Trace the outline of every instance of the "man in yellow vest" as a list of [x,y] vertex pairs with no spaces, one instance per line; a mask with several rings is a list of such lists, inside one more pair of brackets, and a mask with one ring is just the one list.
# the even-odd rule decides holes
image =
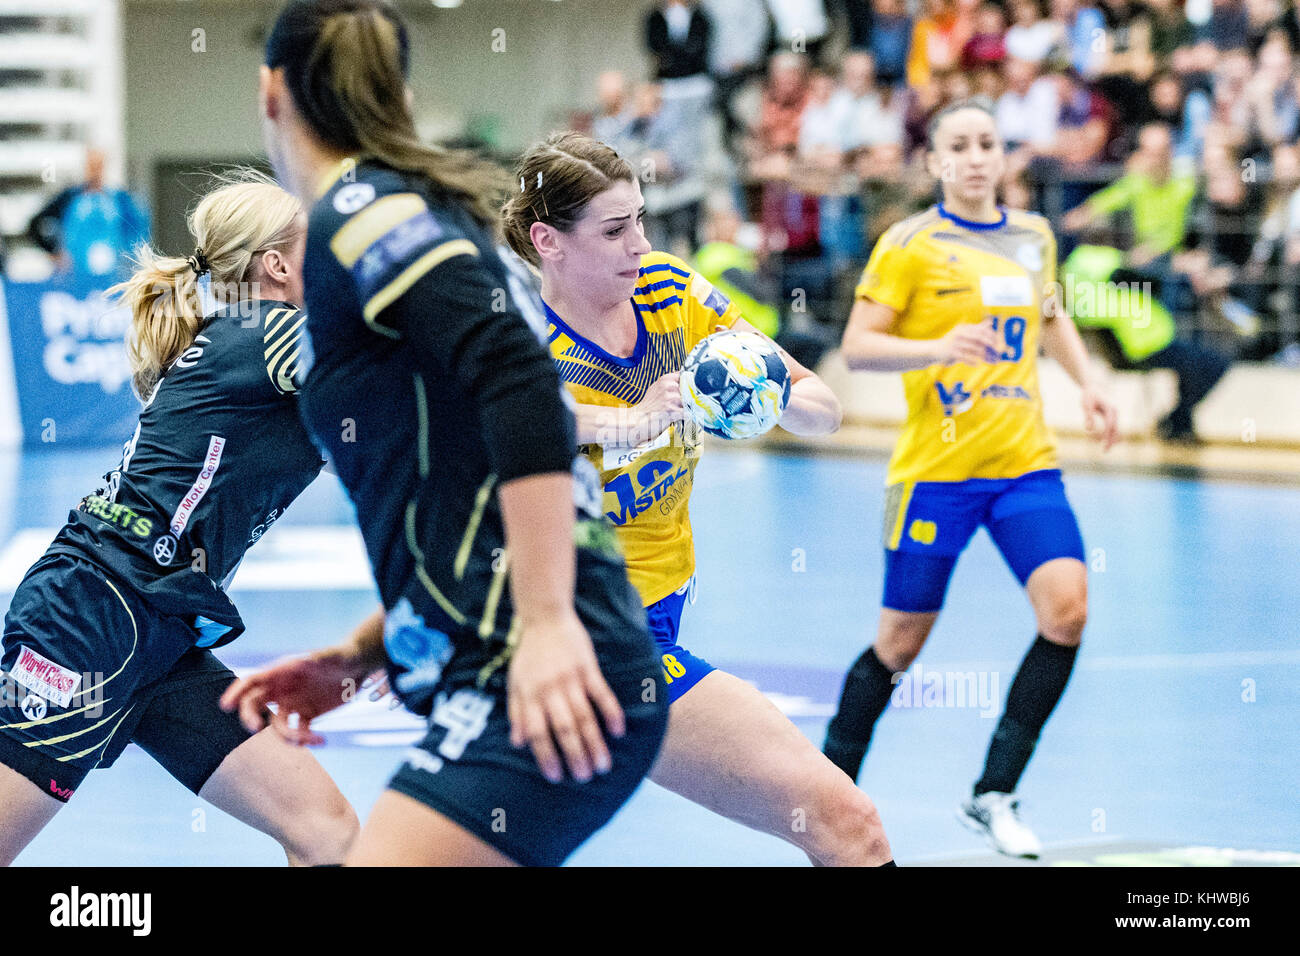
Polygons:
[[739,307],[742,315],[761,332],[776,341],[801,364],[812,369],[827,349],[828,343],[814,335],[783,326],[778,302],[780,297],[779,285],[763,273],[756,254],[744,237],[745,226],[729,198],[715,197],[706,204],[708,211],[704,231],[707,240],[692,257],[692,263],[698,272]]
[[1194,444],[1199,442],[1193,426],[1193,410],[1227,371],[1230,359],[1200,344],[1177,340],[1174,318],[1150,289],[1150,283],[1122,281],[1126,275],[1140,280],[1140,274],[1123,270],[1124,254],[1113,247],[1080,244],[1061,265],[1061,280],[1064,286],[1066,307],[1080,327],[1106,329],[1112,334],[1121,357],[1121,367],[1142,370],[1168,367],[1178,376],[1178,401],[1174,409],[1157,424],[1157,433],[1162,440]]

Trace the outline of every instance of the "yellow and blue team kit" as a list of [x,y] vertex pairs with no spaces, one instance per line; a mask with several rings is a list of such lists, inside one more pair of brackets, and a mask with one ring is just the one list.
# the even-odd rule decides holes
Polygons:
[[[700,433],[693,421],[679,422],[632,448],[617,428],[618,417],[611,411],[609,437],[579,448],[600,472],[605,514],[617,526],[630,580],[645,604],[648,622],[661,654],[670,700],[676,700],[713,668],[677,644],[682,606],[693,598],[695,561],[688,505],[694,470],[700,451]],[[731,327],[741,316],[738,307],[683,261],[666,253],[651,252],[643,257],[632,300],[637,324],[636,344],[631,356],[614,356],[575,331],[547,304],[546,313],[551,353],[562,380],[579,404],[615,409],[638,405],[651,385],[665,375],[680,371],[691,348],[720,327]]]
[[863,272],[855,297],[884,305],[897,313],[890,332],[905,339],[938,340],[962,322],[988,322],[1000,340],[983,363],[936,364],[902,373],[909,415],[887,469],[884,532],[886,554],[885,607],[919,613],[939,610],[957,558],[982,523],[1022,585],[1040,564],[1058,557],[1083,558],[1082,541],[1057,468],[1055,441],[1043,417],[1036,362],[1044,308],[1056,280],[1056,242],[1048,222],[1038,214],[1003,209],[997,222],[971,222],[953,214],[939,204],[892,226],[878,241]]

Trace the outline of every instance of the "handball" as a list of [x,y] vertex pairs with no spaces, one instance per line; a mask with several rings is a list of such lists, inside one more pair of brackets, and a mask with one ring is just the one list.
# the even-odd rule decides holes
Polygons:
[[724,439],[739,440],[754,438],[765,433],[777,424],[788,402],[791,390],[790,374],[775,345],[759,334],[747,331],[725,330],[708,336],[698,343],[687,357],[680,376],[681,400],[692,420],[707,433]]

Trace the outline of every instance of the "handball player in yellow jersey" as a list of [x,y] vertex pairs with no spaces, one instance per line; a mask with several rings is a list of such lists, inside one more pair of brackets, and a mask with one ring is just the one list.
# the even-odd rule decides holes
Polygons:
[[1019,817],[1015,790],[1045,722],[1063,692],[1073,666],[1087,614],[1087,586],[1082,539],[1057,468],[1054,440],[1043,419],[1037,373],[1039,345],[1080,385],[1087,428],[1108,448],[1116,439],[1116,411],[1091,380],[1086,352],[1056,293],[1056,241],[1043,216],[998,207],[995,193],[1006,164],[991,110],[980,100],[964,100],[942,109],[929,123],[928,171],[941,182],[943,201],[887,230],[866,265],[843,341],[843,354],[852,369],[902,372],[909,414],[888,468],[884,529],[885,565],[884,599],[876,640],[850,669],[823,750],[839,767],[856,780],[876,721],[889,702],[898,677],[917,657],[938,615],[955,562],[979,526],[983,525],[1029,596],[1039,631],[1014,678],[979,781],[958,812],[962,821],[1008,855],[1037,857],[1041,843]]
[[[527,151],[516,170],[520,190],[504,210],[506,238],[517,253],[540,268],[552,358],[576,403],[578,443],[600,472],[606,514],[617,527],[631,581],[640,594],[663,666],[670,706],[669,730],[650,779],[711,810],[797,845],[818,865],[882,865],[892,862],[889,846],[874,804],[753,686],[708,664],[680,646],[677,639],[680,615],[693,590],[695,563],[688,502],[701,437],[682,406],[678,379],[685,357],[697,342],[720,327],[753,330],[733,304],[680,259],[652,251],[640,225],[645,206],[632,168],[607,145],[575,133],[561,133]],[[792,379],[791,396],[780,423],[795,434],[834,432],[841,420],[840,402],[818,377],[782,352]]]

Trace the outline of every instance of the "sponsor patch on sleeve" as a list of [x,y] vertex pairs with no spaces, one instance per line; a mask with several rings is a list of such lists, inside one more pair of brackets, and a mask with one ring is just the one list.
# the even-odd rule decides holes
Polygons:
[[444,235],[444,230],[430,212],[425,210],[399,224],[373,242],[360,258],[354,263],[351,270],[362,301],[368,300],[396,274],[411,264]]

